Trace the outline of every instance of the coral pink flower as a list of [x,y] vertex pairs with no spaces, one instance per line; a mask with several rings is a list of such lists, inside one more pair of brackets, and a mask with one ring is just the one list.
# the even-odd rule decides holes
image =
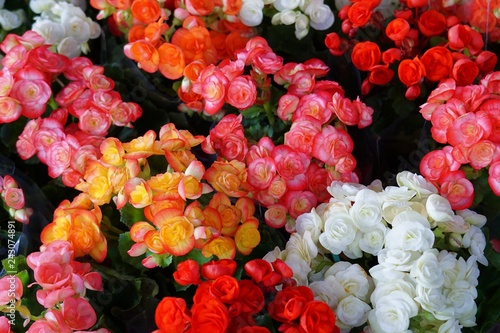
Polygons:
[[0,306],[6,305],[10,303],[13,299],[18,300],[22,298],[23,292],[23,285],[20,279],[15,275],[8,275],[0,278]]
[[91,108],[81,114],[79,121],[78,126],[81,130],[90,134],[98,136],[105,136],[107,133],[111,125],[109,114],[103,112],[96,108]]
[[300,99],[298,96],[291,94],[287,93],[280,97],[278,104],[277,113],[278,117],[283,121],[287,121],[291,120],[292,117],[298,106]]
[[322,94],[318,94],[312,93],[305,96],[301,97],[296,110],[292,116],[292,120],[294,121],[307,115],[317,119],[323,124],[327,123],[331,118],[332,112],[327,106],[327,102],[326,97]]
[[457,210],[468,209],[472,204],[474,197],[474,188],[472,183],[465,177],[465,173],[460,170],[455,171],[450,171],[446,173],[441,177],[439,181],[440,187],[440,195],[447,199],[450,203],[452,209]]
[[309,156],[311,155],[313,147],[313,143],[315,135],[321,132],[321,127],[322,123],[317,119],[310,116],[305,116],[300,118],[293,122],[290,129],[284,136],[284,144],[290,147],[297,152],[301,152]]
[[240,110],[243,110],[250,107],[255,103],[257,96],[257,90],[256,85],[254,81],[251,76],[247,75],[237,77],[229,83],[227,93],[227,97],[226,102]]
[[90,304],[86,299],[82,297],[76,298],[69,297],[64,300],[61,306],[64,320],[69,327],[74,330],[81,330],[88,329],[94,325],[96,321],[96,314],[94,310]]
[[315,76],[306,70],[303,70],[296,73],[292,76],[290,84],[288,88],[288,93],[290,93],[300,97],[311,93],[314,87],[315,83]]
[[207,68],[203,69],[198,78],[193,84],[192,88],[193,92],[202,95],[204,102],[204,111],[209,115],[213,115],[220,110],[225,102],[226,94],[226,89],[229,83],[229,81],[222,71],[213,65],[209,65]]
[[1,317],[0,318],[0,333],[9,333],[11,332],[10,327],[10,323],[9,319],[6,318],[8,317],[3,316]]
[[348,133],[344,130],[335,128],[329,125],[328,125],[323,128],[321,133],[317,134],[314,139],[312,155],[325,163],[331,165],[335,165],[339,159],[349,153],[351,153],[354,147],[354,143]]
[[281,228],[285,226],[287,219],[287,209],[284,205],[280,204],[273,204],[268,207],[264,215],[264,218],[267,225],[272,227],[275,228]]
[[248,165],[248,176],[247,174],[249,184],[253,186],[257,189],[265,189],[269,187],[273,179],[276,174],[276,166],[274,160],[270,157],[263,157],[252,160]]
[[11,96],[19,101],[23,107],[23,115],[29,118],[36,118],[42,115],[45,110],[48,101],[52,93],[50,86],[43,80],[19,80],[14,83],[12,90]]
[[492,130],[492,123],[488,113],[483,111],[480,111],[476,113],[468,113],[457,118],[447,130],[446,134],[448,143],[454,146],[455,145],[462,144],[467,147],[469,147],[483,139],[488,138]]
[[490,167],[488,171],[489,176],[488,177],[488,183],[490,187],[495,194],[495,195],[500,196],[500,161],[498,161],[490,165]]
[[294,180],[298,175],[304,175],[310,163],[310,158],[306,154],[299,152],[294,151],[291,147],[284,145],[279,145],[272,151],[271,156],[274,160],[276,165],[277,171],[285,180],[290,181]]
[[23,108],[18,100],[7,96],[2,96],[4,97],[0,97],[0,123],[10,123],[16,121],[21,115]]
[[436,182],[445,174],[450,171],[455,171],[459,169],[460,165],[453,157],[451,153],[452,148],[449,146],[447,146],[441,150],[435,150],[431,151],[425,155],[422,159],[420,163],[420,171],[422,175],[432,182]]
[[488,166],[492,161],[494,157],[498,145],[496,145],[490,141],[486,140],[481,140],[471,146],[468,152],[468,159],[470,164],[474,169],[479,170],[483,168]]
[[311,209],[317,205],[317,198],[312,192],[308,191],[288,191],[284,197],[284,203],[287,208],[289,213],[291,217],[296,218],[300,215],[305,213],[311,211]]

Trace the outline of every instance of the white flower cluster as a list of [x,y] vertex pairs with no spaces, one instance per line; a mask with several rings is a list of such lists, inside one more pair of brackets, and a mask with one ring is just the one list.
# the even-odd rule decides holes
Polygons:
[[[264,259],[271,260],[278,256],[294,270],[294,279],[301,285],[309,285],[317,297],[327,302],[335,312],[342,332],[348,332],[353,327],[358,327],[368,322],[365,332],[384,333],[410,332],[410,328],[425,322],[425,327],[418,327],[419,331],[443,333],[448,332],[460,332],[462,327],[470,327],[475,325],[477,290],[479,271],[477,262],[488,265],[484,252],[487,240],[480,228],[487,222],[485,217],[470,210],[453,211],[448,201],[436,193],[437,189],[422,176],[408,172],[402,172],[397,175],[398,186],[390,186],[383,188],[379,180],[368,186],[334,181],[328,189],[333,199],[296,218],[296,233],[292,234],[284,250],[276,249]],[[358,260],[368,253],[376,257],[378,264],[369,269],[369,277],[360,265],[352,265],[347,262],[328,263],[325,259],[329,253]],[[457,254],[469,252],[468,260]],[[326,264],[318,273],[315,267]]]
[[26,21],[26,15],[23,9],[19,9],[11,11],[4,8],[5,0],[0,0],[0,28],[6,31],[10,31],[19,27]]
[[98,23],[87,17],[84,11],[85,5],[85,1],[79,1],[67,2],[63,0],[30,0],[30,6],[31,10],[39,15],[34,18],[34,22],[31,29],[45,38],[47,44],[53,45],[54,51],[72,58],[80,56],[82,52],[85,54],[89,51],[88,41],[99,37],[101,33],[101,29]]
[[330,7],[325,4],[323,0],[243,0],[242,8],[240,10],[238,17],[246,26],[256,26],[262,23],[264,6],[267,5],[271,6],[278,12],[273,15],[271,23],[274,25],[295,25],[295,37],[299,40],[305,37],[308,33],[310,28],[317,30],[325,30],[331,27],[334,22],[334,15]]

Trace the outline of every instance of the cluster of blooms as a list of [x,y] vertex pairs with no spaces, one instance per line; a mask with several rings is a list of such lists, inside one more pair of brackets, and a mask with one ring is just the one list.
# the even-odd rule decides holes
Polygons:
[[25,207],[25,199],[23,190],[20,188],[14,178],[9,175],[5,175],[4,177],[0,176],[0,196],[3,202],[5,207],[11,218],[15,219],[15,220],[24,224],[28,224],[30,217],[32,213],[32,209]]
[[[204,136],[195,136],[184,130],[177,130],[173,124],[166,124],[160,129],[158,141],[155,132],[151,130],[130,142],[124,143],[115,138],[105,138],[100,147],[101,157],[89,161],[83,175],[83,179],[75,188],[83,192],[71,205],[65,200],[56,211],[54,221],[43,230],[41,237],[43,242],[50,242],[59,237],[66,237],[79,251],[76,256],[89,254],[97,260],[102,261],[106,255],[106,241],[99,229],[101,218],[100,205],[108,204],[113,200],[119,210],[126,206],[144,213],[144,220],[138,221],[131,227],[130,236],[135,243],[128,253],[132,256],[148,255],[143,260],[143,265],[149,268],[163,265],[172,256],[182,256],[194,249],[200,249],[205,257],[215,255],[219,258],[234,258],[237,252],[247,255],[260,243],[259,222],[254,216],[255,208],[253,201],[248,198],[239,198],[234,204],[225,193],[214,193],[205,207],[197,200],[203,195],[213,191],[211,187],[202,181],[203,177],[210,178],[209,173],[218,173],[206,170],[190,150],[203,141]],[[154,155],[163,155],[168,163],[166,171],[153,174],[150,169],[147,158]],[[73,214],[57,214],[58,210],[72,209]]]
[[[348,331],[352,327],[362,325],[367,320],[370,328],[365,328],[365,332],[402,332],[412,328],[427,331],[442,331],[445,327],[454,331],[475,325],[477,288],[479,274],[478,263],[488,265],[484,252],[486,240],[480,228],[486,223],[486,217],[469,210],[453,211],[448,200],[437,194],[437,189],[422,176],[403,171],[397,175],[398,186],[382,187],[379,180],[368,186],[333,181],[328,190],[332,197],[330,201],[298,217],[296,221],[296,233],[291,236],[283,252],[277,248],[263,259],[271,261],[278,257],[293,268],[295,280],[301,285],[309,285],[318,298],[327,300],[336,312],[339,327]],[[377,256],[378,264],[369,268],[369,278],[360,266],[339,262],[328,268],[329,254],[346,256],[351,259],[358,259],[366,255]]]
[[[367,95],[374,85],[385,85],[392,81],[396,71],[399,79],[407,88],[406,97],[412,99],[419,97],[423,81],[436,82],[451,77],[461,86],[471,84],[479,76],[483,76],[493,71],[498,57],[491,51],[483,50],[484,44],[483,36],[467,24],[463,24],[459,17],[442,9],[428,9],[415,12],[413,9],[427,6],[427,1],[409,1],[401,2],[399,10],[395,11],[392,19],[387,25],[371,15],[371,11],[381,2],[364,0],[344,7],[339,11],[339,17],[343,19],[342,30],[352,38],[360,28],[372,25],[383,32],[382,40],[386,39],[392,43],[383,52],[375,41],[358,41],[354,39],[346,40],[334,32],[327,35],[325,42],[333,55],[341,55],[352,48],[351,59],[353,63],[359,70],[369,72],[362,84],[362,93]],[[430,39],[442,38],[443,42],[433,47]]]
[[[27,332],[68,332],[81,331],[91,328],[97,321],[96,313],[85,296],[86,290],[102,290],[102,282],[100,274],[91,270],[90,264],[74,261],[74,251],[70,243],[65,241],[55,241],[48,245],[41,247],[40,252],[31,253],[27,258],[27,264],[33,270],[35,282],[30,285],[38,285],[42,288],[36,291],[37,300],[46,310],[41,318],[32,323]],[[99,333],[108,333],[107,329],[99,329]]]
[[26,14],[23,9],[9,10],[4,8],[5,0],[0,0],[0,26],[3,31],[9,31],[20,27],[26,20]]
[[334,15],[330,7],[325,4],[323,0],[309,1],[266,0],[243,0],[241,9],[238,14],[239,19],[248,26],[257,26],[261,24],[264,16],[263,10],[266,5],[269,11],[273,14],[271,20],[272,25],[294,25],[295,29],[295,35],[298,40],[302,39],[308,35],[310,28],[321,31],[329,29],[334,24]]
[[[0,94],[1,104],[0,123],[11,123],[23,116],[30,119],[16,142],[16,148],[21,158],[28,159],[36,154],[39,160],[48,166],[50,176],[54,178],[61,176],[64,184],[73,187],[77,184],[85,168],[86,161],[99,155],[98,146],[112,125],[121,126],[129,126],[142,114],[142,110],[136,103],[124,102],[114,88],[114,81],[103,74],[104,67],[93,65],[89,58],[81,57],[70,59],[65,56],[51,52],[43,37],[30,30],[21,36],[9,34],[0,45],[0,49],[6,54],[2,61],[3,67],[0,73]],[[53,82],[59,83],[66,79],[70,81],[54,96],[51,86]],[[48,118],[40,118],[47,110],[52,110]],[[70,115],[79,121],[77,123],[71,120],[68,126],[67,122]]]
[[173,80],[182,77],[185,66],[196,60],[209,64],[214,64],[221,60],[229,57],[247,41],[248,37],[256,34],[253,28],[246,26],[238,19],[237,15],[242,5],[242,1],[226,1],[217,3],[212,1],[190,1],[125,0],[120,2],[103,0],[93,0],[89,3],[99,11],[98,20],[109,16],[112,20],[111,24],[121,33],[125,33],[129,43],[124,48],[125,55],[137,62],[139,67],[146,72],[153,73],[158,71],[167,78]]
[[195,260],[188,260],[179,264],[174,275],[175,280],[182,285],[198,285],[193,300],[194,304],[191,309],[187,308],[185,300],[173,297],[165,297],[160,303],[156,311],[156,323],[159,329],[156,333],[169,332],[200,332],[205,331],[225,333],[269,333],[269,329],[263,326],[257,326],[254,316],[264,311],[265,299],[275,296],[267,306],[267,313],[275,320],[280,323],[279,331],[322,332],[340,332],[334,328],[335,322],[335,314],[325,302],[315,300],[312,292],[307,286],[296,286],[291,278],[292,270],[281,260],[275,260],[272,264],[262,259],[254,259],[244,264],[244,270],[249,279],[243,279],[239,280],[233,277],[238,266],[234,260],[222,259],[217,261],[213,261],[200,265]]
[[41,35],[45,39],[45,43],[53,46],[53,50],[70,58],[74,58],[78,56],[83,52],[85,54],[89,52],[88,40],[100,37],[101,29],[98,23],[87,17],[83,9],[75,4],[62,0],[46,0],[48,1],[30,0],[30,9],[40,16],[35,16],[31,29]]
[[422,105],[420,111],[423,117],[432,123],[431,133],[434,140],[445,145],[441,150],[434,150],[426,154],[422,159],[420,165],[420,173],[440,189],[440,194],[448,199],[454,209],[468,208],[472,204],[474,196],[474,189],[472,184],[466,177],[465,172],[459,169],[464,165],[470,165],[474,171],[488,170],[489,174],[488,183],[495,194],[500,196],[500,157],[498,151],[500,144],[500,138],[496,129],[500,120],[498,95],[500,94],[500,72],[494,72],[487,75],[476,85],[459,86],[456,81],[450,78],[442,81],[430,95],[426,103]]

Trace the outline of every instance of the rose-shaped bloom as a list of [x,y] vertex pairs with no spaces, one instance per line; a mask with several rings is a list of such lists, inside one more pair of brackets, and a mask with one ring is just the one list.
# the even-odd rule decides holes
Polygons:
[[200,269],[199,264],[195,261],[191,259],[187,259],[177,265],[177,268],[173,275],[175,281],[181,285],[186,286],[193,284],[198,284],[200,280]]
[[[268,306],[268,312],[272,318],[280,322],[288,322],[299,318],[305,310],[306,305],[314,299],[314,296],[311,290],[305,286],[298,286],[294,287],[288,287],[279,291],[272,302]],[[323,303],[324,304],[329,308],[327,304]]]
[[244,75],[237,77],[229,83],[227,90],[227,96],[226,101],[231,105],[240,110],[243,110],[251,106],[255,103],[257,95],[257,91],[255,83],[252,77],[248,75]]
[[394,76],[394,72],[391,68],[390,70],[387,65],[374,65],[370,70],[368,77],[368,81],[373,84],[378,85],[384,85],[390,82]]
[[478,262],[484,265],[488,265],[488,261],[484,254],[484,250],[486,246],[486,239],[484,233],[478,227],[471,225],[468,231],[464,235],[462,240],[462,244],[464,248],[468,248],[470,254],[476,256]]
[[229,304],[233,302],[239,297],[239,293],[240,289],[239,290],[238,280],[231,276],[227,275],[224,275],[219,277],[213,281],[210,286],[210,294],[224,303]]
[[368,318],[368,314],[371,309],[369,305],[353,295],[349,295],[341,300],[338,305],[336,309],[337,321],[336,325],[341,328],[346,328],[358,327],[362,325],[366,322]]
[[348,10],[347,15],[349,20],[352,24],[353,27],[362,27],[370,20],[372,12],[372,7],[369,1],[359,1],[350,6]]
[[413,265],[410,271],[410,275],[416,280],[417,284],[425,288],[434,289],[440,288],[444,282],[444,275],[437,257],[438,252],[434,249],[430,249],[423,252],[420,258],[417,259]]
[[319,240],[319,237],[323,228],[323,222],[321,218],[314,207],[311,212],[305,213],[297,217],[296,222],[296,229],[297,233],[303,236],[306,231],[310,233],[310,237],[316,245]]
[[427,10],[422,12],[418,20],[418,24],[419,30],[424,36],[428,37],[437,36],[444,32],[447,26],[446,17],[437,10]]
[[208,332],[221,333],[225,333],[229,325],[229,316],[227,307],[220,301],[216,299],[210,299],[201,303],[195,304],[192,309],[191,325],[193,333],[204,333]]
[[347,248],[347,246],[353,242],[356,235],[357,230],[351,217],[348,213],[338,213],[333,215],[332,215],[325,221],[324,232],[319,237],[320,244],[334,254],[339,254]]
[[453,57],[451,53],[447,48],[439,46],[435,46],[426,51],[421,57],[420,59],[425,69],[425,77],[431,81],[437,82],[445,78],[449,75],[452,70],[453,66]]
[[230,162],[215,161],[205,173],[204,177],[215,190],[226,194],[232,197],[240,197],[245,196],[248,192],[249,186],[247,182],[247,171],[244,163],[234,160]]
[[187,312],[185,300],[181,298],[168,297],[164,297],[158,305],[156,309],[155,316],[155,322],[158,328],[162,331],[176,333],[180,333],[184,332],[190,321],[190,318]]
[[456,61],[451,72],[451,76],[456,82],[458,86],[465,86],[473,83],[479,74],[479,68],[476,63],[471,60],[467,58],[463,58],[465,59],[460,59]]
[[431,248],[434,243],[435,236],[431,229],[428,220],[417,212],[408,211],[399,213],[392,221],[392,229],[386,234],[386,248],[391,249],[399,249],[405,251],[424,251]]
[[466,26],[460,24],[456,24],[449,29],[448,32],[449,47],[454,50],[461,50],[466,47],[471,43],[472,38],[470,33]]
[[441,186],[440,189],[440,194],[449,201],[452,209],[465,209],[469,208],[472,204],[474,199],[474,187],[471,181],[466,178],[465,172],[461,170],[455,171],[450,171],[443,175],[439,182]]
[[396,177],[397,184],[401,187],[404,186],[408,187],[410,189],[415,190],[417,194],[417,198],[420,199],[426,198],[430,195],[438,192],[437,188],[420,175],[412,173],[408,171],[403,171],[398,173]]
[[204,263],[201,268],[201,273],[204,278],[208,280],[214,280],[221,276],[226,275],[232,276],[235,272],[237,266],[235,261],[230,259],[222,259],[215,261],[213,260],[207,263]]
[[410,25],[407,20],[406,20],[402,18],[395,18],[386,26],[386,30],[385,30],[387,37],[394,41],[402,41],[406,36],[410,30]]
[[425,67],[421,61],[417,57],[413,59],[406,59],[401,62],[398,67],[398,76],[402,83],[409,87],[416,85],[421,81],[425,74]]
[[350,210],[349,213],[355,226],[361,230],[368,230],[374,227],[381,222],[382,217],[381,204],[378,198],[377,193],[369,189],[362,189],[356,194],[355,201]]
[[389,276],[393,276],[399,278],[405,275],[396,272],[406,272],[410,270],[415,260],[420,257],[420,252],[411,251],[405,251],[397,249],[389,249],[385,248],[380,251],[378,255],[378,259],[379,265],[372,267],[369,272],[372,277],[376,280],[383,280]]
[[284,143],[295,151],[305,153],[303,154],[310,155],[313,148],[313,142],[314,138],[317,133],[321,132],[321,122],[317,119],[310,116],[305,116],[298,119],[293,122],[290,129],[284,136]]
[[321,333],[331,332],[336,333],[340,333],[339,328],[335,326],[336,319],[335,315],[333,311],[325,302],[315,300],[308,303],[303,311],[302,315],[300,317],[300,327],[301,331],[305,332],[310,333],[316,332]]
[[385,238],[388,231],[388,228],[382,223],[378,223],[375,227],[370,229],[363,232],[362,233],[358,243],[359,248],[364,252],[369,253],[375,256],[380,252],[385,242]]
[[95,324],[97,319],[95,311],[90,304],[87,299],[81,297],[77,298],[69,297],[65,298],[61,306],[62,312],[63,317],[65,322],[71,329],[76,330],[83,330],[88,329]]
[[[375,42],[361,42],[355,45],[352,51],[351,58],[354,64],[359,70],[366,71],[370,70],[374,66],[379,64],[381,57],[381,52],[379,46]],[[356,3],[358,4],[362,2]]]
[[335,165],[341,157],[343,157],[347,154],[352,152],[354,144],[351,138],[347,132],[341,129],[337,129],[330,125],[328,125],[323,128],[321,133],[317,134],[314,139],[312,152],[313,156],[325,163],[331,165]]
[[9,275],[1,278],[0,281],[0,307],[8,304],[12,301],[21,299],[23,292],[23,286],[21,281],[16,275],[10,276]]
[[375,331],[376,332],[404,332],[408,330],[410,322],[410,319],[418,314],[418,307],[414,300],[407,294],[401,291],[395,291],[385,296],[381,297],[374,306],[374,309],[369,314],[368,321]]

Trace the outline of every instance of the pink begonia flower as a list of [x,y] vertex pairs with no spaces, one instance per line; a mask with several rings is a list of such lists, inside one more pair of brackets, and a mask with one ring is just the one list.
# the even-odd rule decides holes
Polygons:
[[303,70],[294,74],[291,80],[291,82],[288,88],[288,93],[301,97],[311,93],[315,85],[316,80],[314,75],[307,71]]
[[11,332],[10,327],[10,323],[9,319],[6,318],[8,317],[3,316],[1,317],[0,318],[0,333],[9,333]]
[[23,109],[20,102],[16,99],[6,96],[0,98],[0,123],[10,123],[16,121],[21,115]]
[[479,111],[475,113],[467,113],[455,119],[451,125],[447,130],[446,135],[448,143],[454,146],[462,143],[464,146],[469,147],[483,139],[488,138],[492,130],[492,123],[488,113],[484,111]]
[[315,135],[321,132],[321,122],[317,119],[307,115],[300,118],[293,122],[290,129],[284,136],[284,144],[290,147],[297,152],[301,152],[309,156],[311,155],[313,147],[313,143]]
[[500,161],[497,161],[490,165],[490,167],[488,171],[488,183],[490,187],[495,195],[500,196]]
[[227,93],[226,102],[238,109],[243,110],[248,108],[254,104],[257,98],[257,88],[255,82],[251,76],[247,75],[242,75],[230,81],[227,89]]
[[296,218],[300,215],[310,211],[317,205],[317,198],[312,192],[308,191],[288,191],[284,196],[283,201],[291,217]]
[[248,183],[256,188],[256,189],[263,190],[269,187],[273,179],[276,174],[276,166],[273,159],[270,157],[263,157],[252,160],[248,165],[248,173],[247,177]]
[[322,129],[322,131],[315,136],[313,144],[313,156],[325,163],[331,165],[335,165],[339,159],[347,154],[352,152],[354,145],[352,139],[346,131],[342,129],[338,129],[328,125]]
[[11,208],[18,210],[23,208],[25,204],[24,193],[23,195],[23,190],[19,188],[8,188],[1,194],[4,199],[6,205]]
[[273,204],[268,207],[264,215],[265,221],[267,225],[272,227],[275,228],[281,228],[286,225],[287,217],[287,209],[284,205],[280,204]]
[[425,155],[422,159],[420,163],[420,173],[430,181],[433,182],[437,182],[440,178],[444,174],[449,171],[454,171],[459,169],[460,165],[454,158],[451,153],[453,147],[447,146],[440,150],[435,150],[431,151]]
[[292,119],[294,122],[301,118],[305,116],[310,116],[314,118],[319,120],[322,125],[329,122],[332,116],[332,110],[327,107],[327,99],[325,94],[319,94],[311,93],[311,94],[301,97],[297,106],[296,111],[292,115]]
[[23,285],[20,279],[15,275],[6,275],[0,279],[0,306],[8,304],[13,300],[18,300],[22,298],[23,292]]
[[88,329],[95,324],[97,319],[95,311],[90,304],[84,297],[76,298],[69,297],[64,300],[61,306],[64,320],[69,327],[74,330],[79,330]]
[[86,110],[81,115],[79,119],[78,126],[81,130],[90,134],[98,136],[106,136],[111,125],[111,120],[109,114],[99,109],[94,107]]
[[439,181],[440,187],[440,195],[445,198],[450,202],[452,209],[456,210],[460,210],[469,208],[472,204],[474,197],[474,187],[472,183],[465,177],[465,173],[460,170],[455,171],[449,171],[442,175]]
[[280,119],[284,121],[288,121],[292,119],[293,115],[293,114],[296,110],[298,106],[300,99],[298,96],[288,93],[287,93],[280,97],[280,98],[278,102],[277,114]]

